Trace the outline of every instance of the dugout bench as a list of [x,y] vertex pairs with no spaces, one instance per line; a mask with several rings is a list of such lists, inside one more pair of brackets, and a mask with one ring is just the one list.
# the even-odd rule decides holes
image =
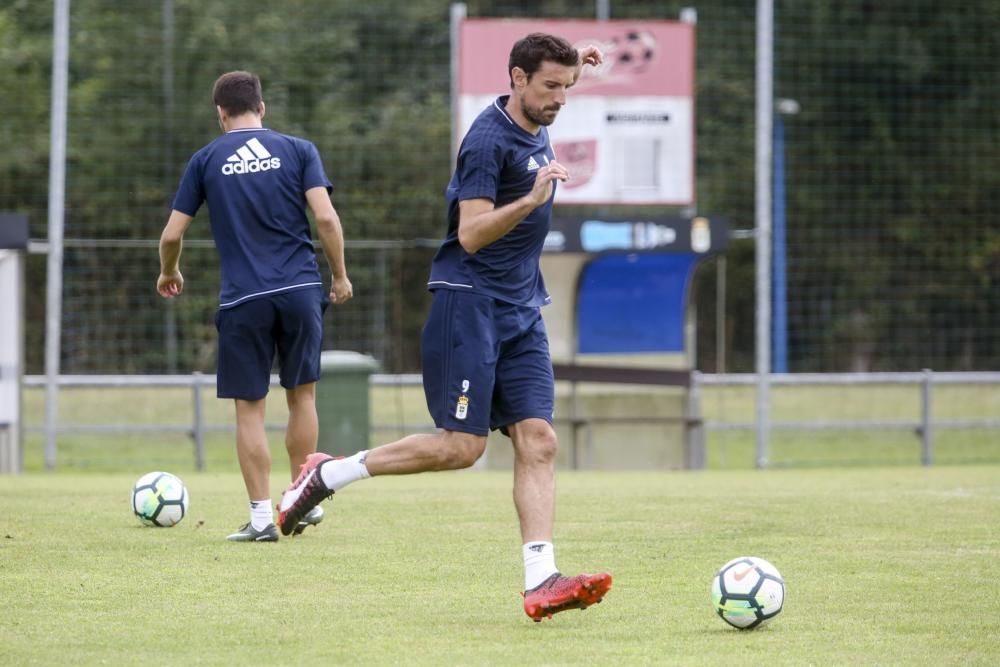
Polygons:
[[[602,426],[612,426],[618,431],[653,426],[663,433],[663,447],[669,450],[669,430],[661,427],[677,426],[682,434],[682,466],[668,465],[664,467],[703,468],[705,463],[704,432],[697,393],[691,392],[691,372],[686,370],[555,363],[553,367],[556,381],[570,384],[565,417],[560,417],[558,413],[553,421],[553,426],[567,425],[570,432],[568,466],[574,469],[595,467],[595,430]],[[655,414],[642,409],[634,414],[589,414],[585,407],[587,402],[580,389],[589,385],[601,385],[611,390],[595,394],[598,401],[607,401],[609,394],[615,393],[613,384],[621,387],[642,386],[666,387],[678,389],[682,399],[682,414]],[[673,397],[652,395],[652,407],[656,407],[657,401]],[[655,445],[657,437],[647,433],[646,437]]]

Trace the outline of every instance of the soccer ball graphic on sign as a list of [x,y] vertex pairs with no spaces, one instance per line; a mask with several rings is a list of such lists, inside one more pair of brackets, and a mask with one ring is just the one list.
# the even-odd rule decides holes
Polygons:
[[613,37],[610,41],[610,48],[608,48],[608,54],[616,69],[633,73],[641,72],[651,65],[656,55],[657,44],[654,36],[649,31],[637,31],[628,31],[623,37]]
[[719,616],[731,626],[741,629],[752,629],[760,627],[770,621],[782,611],[784,599],[784,580],[776,568],[768,561],[755,557],[740,557],[730,561],[723,566],[713,579],[711,590],[713,604]]
[[169,473],[156,471],[148,473],[139,478],[133,487],[131,500],[133,513],[145,525],[164,527],[170,527],[178,523],[186,515],[188,504],[188,493],[182,481],[177,477]]

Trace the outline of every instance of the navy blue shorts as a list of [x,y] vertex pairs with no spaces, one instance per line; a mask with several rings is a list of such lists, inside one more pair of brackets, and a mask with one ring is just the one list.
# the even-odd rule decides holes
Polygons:
[[437,427],[448,430],[483,435],[529,418],[540,418],[552,423],[554,403],[554,380],[547,335],[539,308],[514,305],[487,296],[441,288],[435,291],[422,338],[423,383],[427,405]]
[[280,382],[283,387],[290,388],[317,381],[320,375],[320,359],[323,337],[323,314],[328,304],[328,296],[319,286],[289,291],[251,299],[233,307],[218,310],[215,319],[218,336],[217,397],[259,401],[268,394],[271,370],[277,352]]

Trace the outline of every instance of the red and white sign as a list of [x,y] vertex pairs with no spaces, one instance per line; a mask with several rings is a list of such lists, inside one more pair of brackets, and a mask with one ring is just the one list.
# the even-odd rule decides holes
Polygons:
[[532,32],[545,32],[562,36],[578,47],[597,44],[605,54],[605,62],[599,67],[585,66],[576,85],[569,91],[567,103],[548,130],[558,160],[567,166],[572,179],[559,187],[556,204],[649,204],[688,205],[694,202],[694,24],[666,21],[637,21],[466,19],[459,26],[458,137],[463,136],[479,113],[497,97],[511,91],[507,66],[511,47],[519,39]]

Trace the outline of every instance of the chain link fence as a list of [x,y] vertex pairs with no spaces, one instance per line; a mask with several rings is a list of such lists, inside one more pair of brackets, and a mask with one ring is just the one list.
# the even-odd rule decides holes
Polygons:
[[[182,263],[186,295],[171,306],[156,296],[157,240],[187,157],[218,134],[209,92],[217,75],[231,69],[252,69],[263,78],[268,127],[316,142],[335,187],[333,199],[344,221],[355,300],[330,314],[327,347],[353,349],[376,356],[387,373],[419,371],[418,335],[428,301],[424,286],[434,243],[447,229],[443,191],[450,175],[449,3],[438,0],[357,3],[308,1],[223,3],[189,0],[76,0],[71,4],[62,368],[65,373],[182,373],[214,371],[214,311],[218,271],[204,210],[192,227]],[[999,6],[992,1],[882,3],[783,0],[775,3],[775,94],[797,102],[798,113],[782,116],[787,225],[788,369],[794,371],[994,370],[1000,361],[1000,310],[995,307],[1000,278],[1000,143]],[[725,216],[734,230],[754,227],[754,3],[614,0],[608,3],[613,20],[677,19],[686,4],[697,9],[696,129],[698,213]],[[34,240],[45,241],[53,3],[0,2],[0,88],[5,91],[5,118],[0,130],[7,152],[0,170],[0,209],[28,213]],[[753,240],[733,242],[724,275],[712,262],[702,266],[694,285],[698,322],[697,368],[706,372],[753,369]],[[40,373],[44,357],[45,257],[34,253],[27,259],[26,373]],[[468,17],[594,18],[595,4],[572,2],[466,2]]]

